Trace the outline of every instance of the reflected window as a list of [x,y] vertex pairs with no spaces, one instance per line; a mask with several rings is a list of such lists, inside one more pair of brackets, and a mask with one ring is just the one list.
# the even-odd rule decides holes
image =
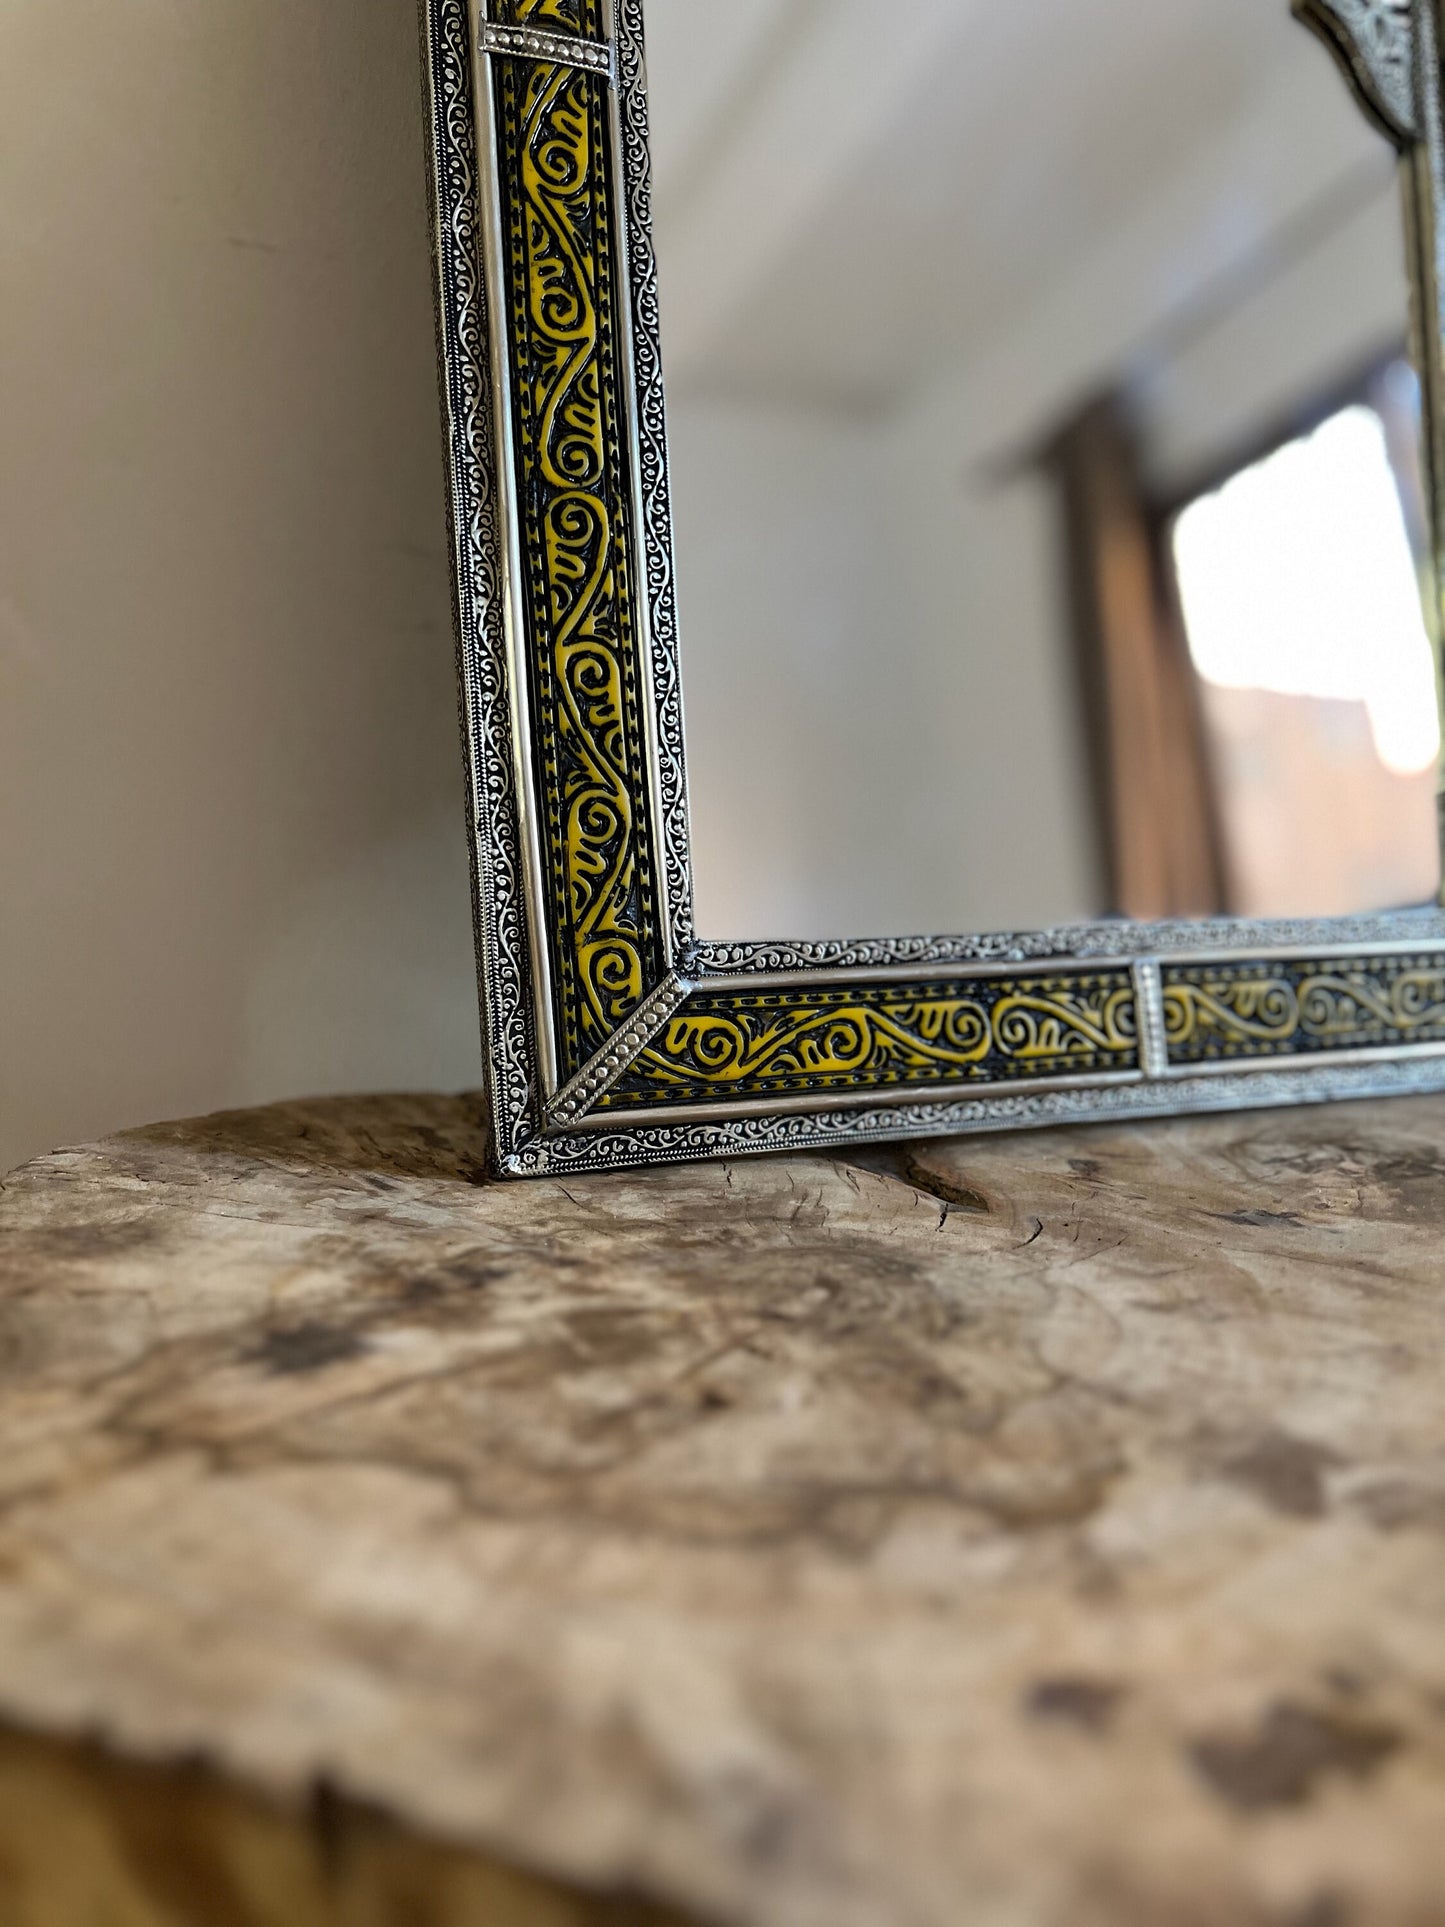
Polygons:
[[[1244,915],[1328,915],[1428,901],[1439,885],[1435,792],[1441,741],[1432,652],[1424,624],[1416,550],[1412,540],[1414,476],[1400,474],[1382,410],[1362,402],[1341,409],[1189,503],[1174,519],[1171,545],[1189,652],[1199,676],[1230,909]],[[1397,406],[1410,372],[1397,366],[1376,387]]]

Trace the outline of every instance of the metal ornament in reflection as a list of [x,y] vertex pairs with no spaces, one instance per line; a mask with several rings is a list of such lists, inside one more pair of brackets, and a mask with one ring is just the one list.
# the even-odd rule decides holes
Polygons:
[[[1445,1087],[1445,920],[1437,911],[1320,922],[1100,925],[1011,934],[759,945],[694,940],[640,0],[423,0],[435,191],[439,318],[488,1087],[501,1170],[519,1176],[727,1154]],[[1328,38],[1369,111],[1405,151],[1416,192],[1438,202],[1442,166],[1417,129],[1439,116],[1424,0],[1295,0],[1296,10]],[[1423,328],[1427,398],[1438,391],[1439,328]],[[1432,270],[1419,307],[1440,314]]]
[[1420,137],[1416,82],[1417,43],[1415,16],[1416,0],[1292,0],[1296,15],[1318,32],[1333,49],[1364,108],[1399,143]]

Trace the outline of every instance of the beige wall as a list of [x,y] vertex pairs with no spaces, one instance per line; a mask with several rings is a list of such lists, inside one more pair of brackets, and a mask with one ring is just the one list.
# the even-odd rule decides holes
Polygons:
[[960,486],[956,457],[894,421],[815,406],[686,396],[669,411],[698,929],[708,938],[819,938],[929,931],[1026,929],[1096,915],[1100,906],[1080,742],[1060,668],[1063,595],[1054,502],[1038,476],[984,489]]
[[411,0],[7,0],[0,8],[0,1164],[113,1126],[313,1088],[476,1082],[479,1072],[447,598],[415,24]]

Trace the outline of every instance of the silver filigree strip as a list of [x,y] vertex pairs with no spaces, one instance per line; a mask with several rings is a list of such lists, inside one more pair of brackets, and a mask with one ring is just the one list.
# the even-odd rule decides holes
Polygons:
[[1220,956],[1445,945],[1445,915],[1433,908],[1348,918],[1259,921],[1226,918],[1142,925],[1123,920],[1063,926],[1033,932],[808,942],[698,943],[688,955],[685,967],[696,979],[730,979],[780,974],[852,971],[910,971],[1059,960],[1130,961],[1141,954]]
[[432,147],[440,366],[448,477],[448,507],[454,555],[454,611],[470,822],[470,846],[489,1105],[498,1158],[505,1163],[537,1129],[539,1111],[532,1071],[536,1059],[520,821],[514,784],[508,653],[505,632],[503,542],[496,492],[487,299],[480,270],[478,177],[466,0],[425,0],[423,15]]
[[546,1121],[549,1128],[565,1127],[581,1120],[620,1079],[687,1000],[695,986],[675,972],[659,986],[614,1034],[605,1047],[557,1094],[547,1108]]
[[658,838],[674,963],[693,938],[693,897],[672,521],[660,333],[657,267],[652,234],[652,177],[641,0],[616,0],[614,24],[625,231],[635,376],[635,453],[643,519],[641,549],[645,572],[657,780],[661,810]]
[[1147,1078],[1156,1080],[1167,1076],[1170,1069],[1162,974],[1159,960],[1143,959],[1133,964],[1136,1004],[1136,1016],[1141,1068]]
[[1392,138],[1405,143],[1421,137],[1416,69],[1415,14],[1416,4],[1433,4],[1433,0],[1293,0],[1296,14],[1322,36],[1340,61],[1361,103]]
[[505,1166],[508,1176],[543,1176],[781,1152],[839,1153],[887,1142],[1048,1126],[1092,1124],[1373,1097],[1420,1095],[1445,1090],[1445,1056],[1424,1059],[1333,1068],[1254,1072],[1235,1079],[1197,1078],[977,1100],[887,1107],[871,1111],[723,1120],[713,1123],[575,1133],[529,1144]]
[[480,48],[491,55],[525,58],[578,68],[613,78],[613,54],[610,44],[527,28],[515,28],[483,23],[480,28]]

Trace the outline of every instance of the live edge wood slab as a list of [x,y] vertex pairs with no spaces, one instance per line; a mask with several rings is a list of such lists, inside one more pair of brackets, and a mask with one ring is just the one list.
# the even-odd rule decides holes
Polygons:
[[464,1099],[319,1101],[138,1131],[41,1160],[5,1180],[0,1208],[0,1912],[4,1927],[536,1927],[674,1920],[836,1927],[1420,1927],[1445,1920],[1445,1100],[963,1142],[867,1157],[739,1162],[632,1177],[489,1185],[479,1113]]

